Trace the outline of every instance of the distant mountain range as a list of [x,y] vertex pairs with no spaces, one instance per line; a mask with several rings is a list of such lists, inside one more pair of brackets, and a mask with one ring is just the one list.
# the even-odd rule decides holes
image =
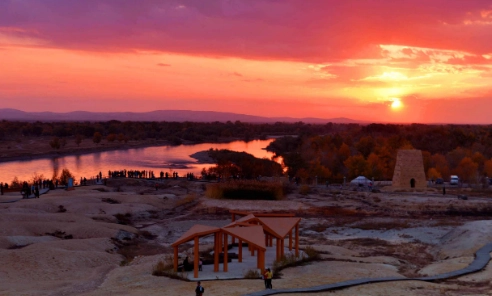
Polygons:
[[21,121],[107,121],[111,120],[126,121],[167,121],[182,122],[186,121],[195,122],[210,122],[217,121],[221,122],[232,121],[237,121],[253,123],[295,122],[322,124],[330,122],[335,123],[363,123],[363,122],[341,117],[327,119],[306,117],[308,118],[278,117],[265,117],[241,114],[225,112],[203,111],[179,110],[159,110],[148,112],[98,112],[76,111],[64,113],[46,112],[26,112],[15,109],[0,109],[0,120]]

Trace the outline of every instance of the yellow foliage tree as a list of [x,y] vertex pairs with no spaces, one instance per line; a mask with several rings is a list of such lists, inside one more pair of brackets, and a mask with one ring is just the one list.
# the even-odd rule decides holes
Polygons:
[[430,179],[435,180],[442,177],[441,173],[435,168],[429,168],[427,171],[427,178]]
[[362,155],[358,154],[350,157],[344,162],[344,164],[348,170],[348,177],[350,178],[354,178],[361,175],[365,175],[368,171],[368,164],[367,162]]
[[477,181],[478,165],[469,157],[464,157],[460,162],[457,168],[457,170],[458,174],[463,181],[468,183],[472,182],[473,183]]
[[484,166],[484,173],[485,173],[487,177],[491,178],[492,176],[492,159],[485,161]]

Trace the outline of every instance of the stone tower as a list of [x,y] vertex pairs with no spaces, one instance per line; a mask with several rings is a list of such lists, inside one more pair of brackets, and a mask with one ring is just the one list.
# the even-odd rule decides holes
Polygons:
[[425,174],[424,169],[422,153],[420,150],[399,150],[397,154],[397,158],[392,182],[392,187],[396,189],[427,189],[427,183]]

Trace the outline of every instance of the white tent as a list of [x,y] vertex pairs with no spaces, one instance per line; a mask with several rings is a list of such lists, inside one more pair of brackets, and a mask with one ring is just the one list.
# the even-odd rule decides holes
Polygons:
[[354,184],[358,184],[367,185],[372,181],[364,176],[358,176],[358,177],[354,179],[349,183]]

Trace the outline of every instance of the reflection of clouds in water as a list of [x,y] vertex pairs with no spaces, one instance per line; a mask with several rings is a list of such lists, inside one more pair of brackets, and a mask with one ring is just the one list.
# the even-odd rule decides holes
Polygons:
[[117,170],[121,169],[134,170],[148,170],[170,172],[177,171],[181,175],[191,172],[197,174],[203,169],[211,166],[214,164],[204,164],[198,163],[196,159],[190,157],[190,155],[200,151],[210,150],[210,148],[217,149],[228,149],[236,151],[245,151],[259,158],[265,157],[270,158],[273,154],[263,150],[272,140],[264,140],[262,141],[254,141],[246,143],[240,141],[228,143],[219,143],[215,144],[207,143],[192,145],[168,146],[160,146],[83,154],[76,156],[68,156],[53,158],[47,158],[31,160],[24,160],[0,163],[0,181],[5,180],[12,180],[15,175],[21,180],[31,178],[34,171],[44,175],[45,177],[50,178],[55,174],[59,176],[62,169],[67,169],[78,178],[95,176],[100,171],[104,173],[110,170]]
[[93,160],[97,162],[100,161],[101,157],[101,153],[99,152],[95,152],[97,153],[93,153]]

